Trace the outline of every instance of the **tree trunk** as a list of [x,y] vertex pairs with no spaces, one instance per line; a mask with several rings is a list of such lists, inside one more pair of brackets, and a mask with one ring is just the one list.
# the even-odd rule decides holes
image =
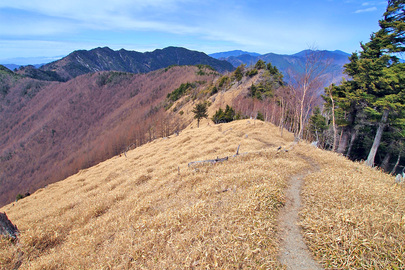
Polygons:
[[388,170],[389,162],[391,158],[391,154],[390,152],[386,154],[380,166],[383,170],[384,168],[384,171],[388,172]]
[[342,134],[337,151],[335,152],[342,154],[344,153],[347,147],[349,134],[348,135],[347,128],[343,128],[342,133]]
[[400,153],[399,151],[398,156],[396,163],[391,172],[391,174],[395,174],[395,172],[399,164],[401,157],[401,151]]
[[306,95],[306,87],[304,84],[304,91],[301,102],[300,103],[299,123],[298,139],[299,140],[303,139],[302,138],[303,128],[304,125],[303,121],[304,115],[304,102]]
[[352,149],[352,147],[356,138],[358,134],[358,130],[356,129],[352,129],[351,137],[348,149],[346,154],[347,155],[345,156],[350,158],[350,154]]
[[374,159],[381,141],[382,136],[384,128],[385,128],[389,113],[389,112],[386,108],[383,112],[382,118],[378,126],[378,127],[373,144],[370,150],[368,157],[366,161],[366,165],[373,167],[374,165]]
[[337,140],[337,132],[335,120],[335,105],[332,93],[332,88],[330,85],[329,90],[329,96],[331,100],[331,104],[332,106],[331,108],[332,112],[332,116],[333,134],[333,140],[332,151],[334,151],[336,150]]
[[395,146],[395,142],[396,141],[392,140],[389,145],[387,149],[388,149],[387,153],[384,158],[381,164],[380,165],[381,168],[385,170],[384,171],[388,172],[389,166],[389,162],[392,156],[392,148],[393,150]]
[[285,106],[283,98],[281,98],[281,112],[280,125],[281,133],[281,137],[283,136],[284,120],[284,114]]

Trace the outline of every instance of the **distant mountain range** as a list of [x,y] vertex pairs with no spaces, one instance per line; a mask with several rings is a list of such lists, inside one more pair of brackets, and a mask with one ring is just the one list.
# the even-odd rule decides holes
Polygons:
[[301,72],[305,64],[305,60],[307,55],[314,53],[322,60],[329,63],[324,73],[326,77],[325,79],[326,85],[330,83],[339,83],[343,77],[348,77],[343,74],[344,68],[344,64],[348,63],[350,54],[338,50],[332,51],[323,50],[319,51],[305,50],[292,55],[285,55],[270,53],[261,55],[256,53],[250,53],[248,52],[241,54],[241,51],[234,51],[211,54],[212,57],[218,57],[218,60],[225,60],[232,64],[235,68],[243,64],[250,66],[254,65],[260,59],[277,67],[284,75],[287,82],[290,71],[295,72]]
[[260,54],[258,53],[242,51],[243,50],[232,50],[234,51],[221,52],[210,54],[208,55],[210,56],[217,59],[221,59],[233,56],[235,57],[243,55],[260,56]]
[[19,57],[3,59],[0,59],[0,64],[6,67],[11,70],[19,69],[21,66],[25,66],[32,65],[37,68],[41,67],[41,66],[46,64],[60,59],[64,57],[64,54],[63,56],[45,57]]
[[242,51],[234,51],[210,54],[211,57],[215,57],[220,60],[225,60],[232,64],[235,68],[245,63],[248,66],[253,65],[260,59],[275,66],[286,76],[289,72],[289,70],[298,71],[305,65],[305,58],[308,54],[313,52],[319,55],[319,59],[331,61],[326,71],[334,83],[340,81],[343,75],[343,65],[349,62],[348,58],[350,54],[338,50],[332,51],[322,50],[324,51],[317,51],[305,50],[292,55],[285,55],[270,53],[261,55],[256,53],[251,53],[247,52],[241,54]]
[[[172,65],[191,65],[202,64],[211,66],[220,72],[232,71],[241,64],[253,65],[260,59],[275,66],[286,76],[289,70],[297,70],[304,64],[305,56],[310,52],[308,49],[292,55],[285,55],[272,53],[262,54],[238,50],[214,53],[208,55],[202,52],[194,51],[179,47],[170,47],[149,52],[144,53],[122,49],[118,52],[106,47],[89,50],[81,50],[75,51],[59,60],[50,63],[22,66],[11,64],[4,65],[11,70],[17,70],[18,74],[37,79],[52,81],[66,81],[83,74],[100,71],[119,71],[135,73],[145,73]],[[348,58],[350,54],[338,50],[332,51],[316,51],[316,53],[322,54],[322,59],[329,59],[330,63],[327,72],[332,77],[339,81],[343,74],[343,65],[349,62]],[[24,59],[16,58],[16,61],[24,62]],[[36,59],[30,58],[32,61]]]
[[78,50],[59,60],[44,65],[39,68],[32,66],[22,67],[16,72],[21,75],[25,75],[29,77],[43,80],[66,81],[84,74],[101,71],[118,71],[134,73],[146,73],[173,65],[195,65],[199,64],[211,66],[219,72],[232,71],[235,69],[229,62],[210,57],[204,53],[190,50],[179,47],[171,47],[143,53],[134,51],[128,51],[123,49],[115,51],[107,47],[102,48],[97,48],[90,50]]
[[287,62],[292,63],[296,62],[293,60],[305,58],[305,56],[312,52],[315,52],[321,54],[323,59],[328,59],[332,60],[336,64],[344,64],[348,62],[348,57],[351,55],[340,50],[330,51],[324,50],[318,51],[304,50],[295,54],[290,55],[278,54],[272,53],[262,54],[251,52],[247,52],[239,50],[232,51],[222,52],[210,54],[208,55],[212,57],[221,60],[225,60],[231,63],[235,68],[242,64],[250,65],[254,65],[259,59],[261,59],[267,62],[271,62],[273,65],[283,67]]
[[27,65],[23,64],[24,65],[12,64],[1,64],[10,70],[15,70],[25,66],[32,66],[36,68],[38,68],[46,64],[47,63],[44,63],[40,64],[36,64],[32,65],[28,64]]

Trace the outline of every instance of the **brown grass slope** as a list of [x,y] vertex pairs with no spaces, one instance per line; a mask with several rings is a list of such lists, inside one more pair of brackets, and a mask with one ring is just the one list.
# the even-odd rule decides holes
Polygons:
[[[404,188],[393,184],[394,178],[359,164],[350,162],[340,156],[313,148],[305,143],[292,144],[293,136],[285,133],[282,139],[277,128],[270,124],[252,120],[242,120],[220,125],[202,124],[197,130],[195,123],[178,135],[155,140],[127,153],[127,157],[117,156],[59,182],[39,190],[29,197],[1,208],[19,228],[21,232],[19,243],[12,243],[6,240],[0,240],[0,265],[2,269],[101,269],[271,269],[284,267],[278,262],[278,211],[285,201],[284,189],[289,178],[316,165],[321,169],[307,176],[303,194],[305,206],[301,213],[304,236],[315,257],[327,268],[404,268]],[[240,143],[240,155],[222,163],[187,166],[189,162],[233,155]],[[278,145],[290,151],[277,151]]]
[[175,117],[162,116],[161,105],[168,93],[179,87],[181,83],[200,81],[202,85],[213,80],[216,74],[198,75],[199,68],[185,66],[160,70],[145,74],[136,74],[117,72],[101,72],[80,76],[65,83],[45,82],[24,78],[14,84],[0,101],[0,205],[13,201],[18,193],[31,192],[50,183],[63,179],[83,168],[88,167],[115,155],[134,142],[137,146],[149,140],[145,135],[149,130],[150,138],[164,136],[173,132],[181,124],[175,123]]

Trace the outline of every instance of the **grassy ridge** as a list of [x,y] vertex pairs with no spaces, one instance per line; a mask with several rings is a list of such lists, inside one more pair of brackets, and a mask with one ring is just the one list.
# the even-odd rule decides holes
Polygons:
[[[21,264],[20,269],[204,269],[232,269],[236,268],[271,269],[284,267],[279,263],[278,213],[285,201],[284,191],[289,177],[316,165],[320,170],[307,176],[303,195],[305,206],[301,213],[301,223],[307,243],[317,259],[327,268],[403,268],[404,218],[404,187],[394,185],[392,177],[331,153],[316,149],[304,143],[293,145],[293,135],[285,133],[283,139],[278,129],[270,124],[250,119],[217,125],[202,124],[199,129],[190,127],[177,136],[159,139],[128,152],[127,156],[115,157],[38,191],[29,197],[2,208],[21,231],[19,246],[0,239],[0,265],[3,270]],[[188,167],[189,162],[233,155],[239,143],[242,155],[214,165],[204,164]],[[277,150],[278,146],[291,149],[287,152]]]
[[[295,162],[293,157],[277,154],[277,146],[287,144],[293,139],[290,134],[281,139],[277,128],[267,123],[244,120],[225,125],[209,126],[185,130],[178,136],[156,140],[127,153],[127,157],[116,157],[41,190],[28,197],[1,209],[17,224],[21,231],[20,247],[2,242],[0,263],[7,268],[21,261],[21,269],[55,268],[60,269],[101,269],[110,267],[118,269],[145,269],[168,268],[175,269],[194,268],[232,268],[236,267],[269,268],[280,266],[277,260],[278,245],[277,236],[277,213],[284,200],[283,191],[287,177],[306,166],[305,162]],[[240,152],[250,152],[216,165],[205,164],[195,167],[187,167],[188,162],[233,155],[240,143]]]

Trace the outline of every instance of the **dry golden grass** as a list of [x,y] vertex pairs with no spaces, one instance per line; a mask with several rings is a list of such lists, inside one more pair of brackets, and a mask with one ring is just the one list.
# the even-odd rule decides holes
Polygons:
[[[125,156],[113,158],[36,192],[30,196],[0,209],[18,226],[21,232],[19,244],[0,239],[0,269],[13,269],[16,265],[23,269],[266,269],[283,268],[278,259],[279,248],[277,231],[279,210],[285,201],[284,189],[289,178],[316,164],[321,170],[308,175],[303,195],[305,206],[301,213],[304,236],[313,254],[329,268],[404,268],[404,188],[393,184],[393,178],[361,164],[353,163],[332,153],[319,150],[300,142],[289,152],[277,151],[277,146],[292,147],[293,135],[284,133],[283,139],[275,126],[259,121],[243,120],[219,125],[201,124],[199,129],[190,127],[176,136],[156,140],[131,151]],[[234,155],[239,144],[241,155],[222,163],[187,166],[188,162]]]
[[[127,157],[116,157],[38,191],[29,197],[2,208],[21,231],[20,243],[16,245],[4,241],[0,242],[1,246],[0,264],[5,270],[21,263],[20,269],[159,269],[245,268],[264,269],[281,267],[277,260],[278,247],[277,234],[277,212],[284,202],[283,190],[289,176],[302,170],[308,164],[287,153],[277,153],[276,147],[288,145],[293,139],[291,133],[280,138],[278,129],[270,124],[259,121],[244,120],[227,124],[186,129],[180,135],[154,141],[127,153]],[[188,162],[234,155],[240,143],[240,153],[249,152],[222,163],[187,167]]]
[[394,184],[394,178],[380,171],[368,167],[360,163],[355,163],[333,153],[312,149],[308,146],[297,149],[320,165],[321,170],[307,176],[303,194],[305,206],[301,213],[301,224],[304,229],[304,236],[309,247],[313,252],[318,260],[321,260],[326,268],[339,269],[405,269],[405,190],[403,185]]

